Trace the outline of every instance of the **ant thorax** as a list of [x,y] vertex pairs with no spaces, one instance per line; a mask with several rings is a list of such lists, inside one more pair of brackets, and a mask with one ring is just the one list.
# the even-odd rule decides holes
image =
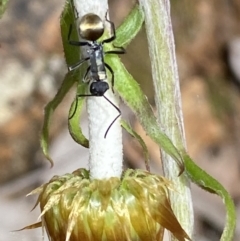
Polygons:
[[98,81],[106,80],[107,78],[106,72],[103,55],[103,47],[101,44],[95,43],[95,45],[90,48],[88,53],[89,53],[90,70],[91,76],[94,79]]

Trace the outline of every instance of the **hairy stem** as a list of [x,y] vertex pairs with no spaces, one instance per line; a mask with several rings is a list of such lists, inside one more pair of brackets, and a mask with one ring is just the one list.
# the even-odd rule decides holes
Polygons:
[[[179,84],[179,80],[176,61],[175,48],[170,13],[170,0],[140,0],[140,3],[145,13],[145,20],[152,71],[155,93],[155,98],[157,110],[157,117],[159,122],[159,126],[170,138],[179,150],[185,150],[185,139],[181,104],[181,100]],[[171,204],[173,208],[174,212],[182,226],[191,238],[193,229],[193,212],[192,203],[188,179],[184,174],[178,177],[179,170],[178,167],[171,157],[161,150],[162,163],[165,176],[174,182],[178,192],[171,192],[170,195]],[[173,236],[171,240],[175,240]]]

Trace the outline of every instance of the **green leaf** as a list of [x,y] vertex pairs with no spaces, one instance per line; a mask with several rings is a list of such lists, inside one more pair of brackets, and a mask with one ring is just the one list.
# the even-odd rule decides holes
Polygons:
[[[50,162],[53,167],[53,161],[49,155],[49,129],[51,120],[53,113],[70,89],[74,84],[74,83],[79,81],[79,79],[82,79],[83,73],[80,68],[74,71],[68,72],[65,76],[63,82],[53,100],[48,103],[45,108],[44,121],[40,140],[42,149],[45,156]],[[62,40],[66,61],[67,64],[70,65],[75,63],[79,61],[80,55],[80,48],[69,45],[68,40],[68,36],[69,28],[70,24],[73,24],[73,29],[76,29],[75,24],[75,18],[73,9],[72,4],[72,0],[66,2],[63,12],[61,16],[60,23],[62,36]],[[75,30],[71,36],[76,37],[77,34]]]
[[66,1],[60,20],[61,33],[63,46],[65,57],[66,62],[68,66],[70,66],[78,62],[80,59],[81,54],[80,47],[70,45],[68,41],[68,35],[70,27],[71,24],[72,26],[72,32],[70,38],[71,40],[75,40],[78,41],[79,39],[76,29],[75,17],[74,13],[73,4],[73,0],[68,0],[70,1]]
[[167,153],[176,161],[180,169],[180,174],[184,169],[183,160],[181,154],[173,144],[171,140],[160,130],[158,125],[157,120],[149,103],[146,97],[143,93],[138,84],[124,67],[120,60],[117,56],[106,56],[106,62],[113,68],[115,75],[115,79],[116,79],[114,88],[115,88],[122,98],[126,103],[132,110],[136,115],[149,136]]
[[53,162],[49,155],[49,128],[51,120],[52,115],[54,111],[58,106],[61,102],[69,90],[73,85],[76,81],[75,76],[73,73],[69,72],[70,73],[67,73],[63,82],[57,93],[53,99],[53,100],[49,102],[46,106],[44,110],[44,119],[43,126],[40,139],[42,149],[45,156],[50,162],[52,167],[53,166]]
[[[72,30],[71,34],[70,39],[75,41],[79,41],[79,38],[76,27],[76,22],[73,5],[73,0],[66,1],[66,3],[60,20],[62,41],[64,50],[65,58],[67,65],[70,66],[80,61],[81,55],[81,51],[79,46],[73,46],[69,44],[68,34],[69,34],[70,25],[72,26]],[[83,134],[80,125],[80,118],[84,101],[84,98],[78,98],[76,97],[73,102],[70,109],[69,114],[68,125],[70,134],[75,141],[85,147],[89,148],[89,143],[87,139]],[[87,84],[82,81],[84,72],[86,69],[86,64],[84,64],[75,71],[68,72],[73,74],[77,83],[78,83],[76,96],[80,94],[84,94],[88,86]],[[68,78],[69,76],[65,77]],[[68,81],[68,79],[65,80]]]
[[183,158],[184,158],[185,166],[187,173],[192,182],[193,182],[205,190],[212,193],[216,194],[221,197],[225,206],[226,210],[226,221],[223,233],[220,240],[223,241],[229,241],[233,240],[234,233],[236,225],[236,218],[235,207],[230,195],[229,194],[221,184],[216,180],[195,164],[191,158],[186,154],[185,154]]
[[116,31],[116,40],[114,41],[114,45],[119,46],[126,47],[133,39],[141,29],[144,21],[144,14],[138,4],[136,4],[136,5],[131,12],[126,18],[122,24],[120,25]]
[[143,152],[145,163],[146,170],[150,172],[149,157],[149,155],[147,147],[145,143],[141,137],[141,136],[136,133],[130,126],[128,123],[123,120],[121,120],[121,124],[124,129],[132,136],[136,139],[137,139],[137,140],[141,146],[143,150]]
[[[69,112],[69,116],[68,125],[70,134],[75,141],[79,144],[87,148],[89,148],[89,142],[87,138],[83,135],[82,130],[79,123],[80,123],[80,119],[84,102],[85,98],[80,98],[76,97],[72,104]],[[85,94],[88,86],[87,82],[83,84],[79,85],[78,92],[78,94]]]

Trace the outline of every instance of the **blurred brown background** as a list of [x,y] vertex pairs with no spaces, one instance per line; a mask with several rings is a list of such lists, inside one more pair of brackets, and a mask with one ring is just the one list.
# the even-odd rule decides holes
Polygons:
[[[11,231],[37,221],[39,210],[28,214],[34,204],[35,197],[24,198],[27,193],[56,174],[60,175],[72,171],[80,166],[87,167],[87,161],[88,151],[72,141],[67,130],[67,113],[75,92],[74,88],[61,105],[56,111],[51,129],[51,154],[55,162],[55,167],[49,170],[49,165],[42,155],[39,143],[39,134],[43,120],[43,109],[46,104],[55,94],[67,70],[64,61],[60,33],[59,20],[64,1],[54,0],[50,1],[44,0],[20,0],[9,2],[7,10],[0,22],[0,163],[0,241],[27,240],[41,240],[41,230],[10,233]],[[201,167],[220,181],[232,195],[239,215],[240,187],[240,41],[240,0],[198,0],[194,1],[186,0],[181,1],[171,0],[171,6],[182,95],[184,118],[188,150],[190,154]],[[223,204],[219,198],[203,191],[193,185],[192,189],[195,212],[195,240],[218,241],[224,224],[225,214]],[[131,73],[142,86],[152,104],[154,100],[151,78],[150,65],[144,28],[127,49],[127,53],[122,59]],[[140,149],[135,140],[124,134],[125,165],[136,168],[144,168],[144,164]],[[153,172],[161,173],[161,169],[158,148],[146,136],[130,111],[123,106],[123,115],[144,137],[151,153],[151,166]],[[110,17],[118,26],[134,4],[134,1],[124,0],[111,0],[110,5]],[[240,240],[240,225],[238,220],[235,241]],[[84,116],[82,123],[86,130],[86,121]]]

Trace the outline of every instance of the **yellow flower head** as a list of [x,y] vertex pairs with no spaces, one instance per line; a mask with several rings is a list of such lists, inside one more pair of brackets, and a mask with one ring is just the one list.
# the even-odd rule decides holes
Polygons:
[[163,233],[165,228],[171,232],[178,240],[183,241],[186,239],[190,239],[178,222],[171,208],[168,196],[168,189],[171,189],[172,183],[165,178],[140,170],[128,170],[121,179],[117,178],[112,178],[104,180],[90,180],[88,171],[84,169],[79,169],[71,174],[67,174],[63,176],[56,176],[51,179],[49,183],[43,185],[31,193],[40,193],[38,201],[40,203],[41,211],[42,225],[46,228],[50,241],[161,241],[163,238]]

